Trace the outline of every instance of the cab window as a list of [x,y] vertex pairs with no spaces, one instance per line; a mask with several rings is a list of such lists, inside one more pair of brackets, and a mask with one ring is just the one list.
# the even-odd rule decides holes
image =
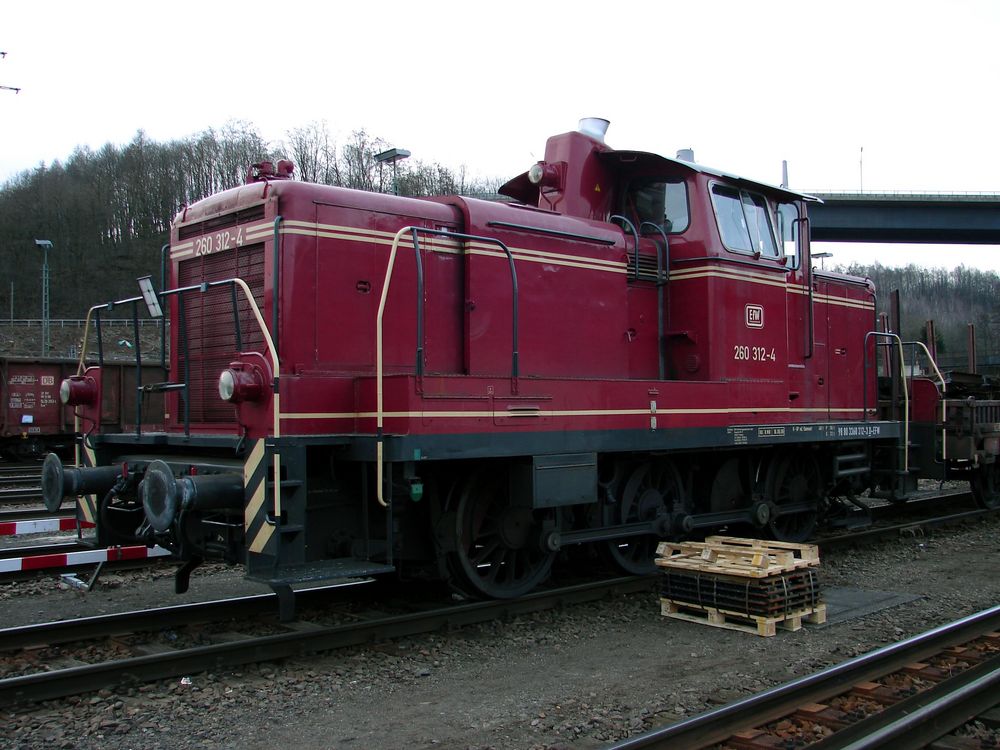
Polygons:
[[758,253],[762,256],[777,259],[779,255],[772,228],[766,199],[762,195],[715,184],[712,188],[712,197],[719,228],[723,243],[730,250],[746,253]]
[[650,179],[632,183],[627,191],[625,213],[638,219],[637,226],[643,222],[650,222],[663,227],[667,233],[680,233],[687,229],[689,222],[689,210],[686,186],[683,180],[661,179]]

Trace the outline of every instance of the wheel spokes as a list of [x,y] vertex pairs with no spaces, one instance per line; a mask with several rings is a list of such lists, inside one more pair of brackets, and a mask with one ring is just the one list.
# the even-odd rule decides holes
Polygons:
[[768,525],[771,534],[778,540],[792,542],[802,542],[810,536],[816,524],[822,485],[819,468],[813,456],[801,452],[778,459],[771,469],[768,481],[768,494],[776,509]]
[[539,511],[511,506],[506,489],[506,482],[475,477],[466,483],[456,507],[456,550],[450,554],[452,562],[448,568],[459,577],[458,584],[470,593],[495,598],[512,598],[527,593],[547,577],[555,556],[554,552],[543,550],[535,542],[531,529],[539,523]]
[[[679,474],[673,464],[668,461],[641,464],[634,469],[625,486],[617,503],[610,504],[605,508],[604,521],[606,525],[614,525],[648,521],[680,509],[682,503],[683,489]],[[633,574],[645,574],[655,570],[654,555],[659,538],[652,534],[642,536],[610,540],[605,543],[605,549],[612,562],[626,572]]]

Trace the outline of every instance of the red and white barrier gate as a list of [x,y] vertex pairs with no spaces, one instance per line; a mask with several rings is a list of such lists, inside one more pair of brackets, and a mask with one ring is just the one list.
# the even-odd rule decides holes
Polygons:
[[150,548],[143,546],[128,546],[57,554],[39,555],[0,560],[0,573],[8,573],[102,563],[135,560],[167,556],[172,554],[167,550],[158,546]]
[[[0,536],[8,536],[46,532],[73,531],[77,529],[77,520],[73,518],[51,518],[44,519],[10,522],[0,522]],[[85,521],[79,521],[80,528],[93,528],[95,524]]]

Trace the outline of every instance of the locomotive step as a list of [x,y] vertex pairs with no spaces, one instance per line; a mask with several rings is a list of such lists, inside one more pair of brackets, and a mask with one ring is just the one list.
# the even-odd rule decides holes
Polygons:
[[709,625],[715,627],[753,633],[765,637],[775,636],[777,627],[793,631],[801,629],[803,622],[822,624],[826,622],[826,604],[820,604],[815,607],[794,611],[784,615],[767,617],[742,614],[729,611],[661,598],[661,614],[670,618]]

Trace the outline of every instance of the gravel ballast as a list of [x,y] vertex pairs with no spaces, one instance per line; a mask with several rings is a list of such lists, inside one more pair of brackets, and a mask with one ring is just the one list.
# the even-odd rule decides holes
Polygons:
[[[1000,603],[1000,520],[992,519],[969,526],[885,542],[868,549],[835,551],[822,555],[822,584],[916,595],[918,599],[845,622],[777,634],[769,638],[663,618],[655,591],[457,630],[241,669],[113,690],[3,711],[0,746],[14,748],[174,748],[407,748],[520,749],[593,748],[698,713]],[[190,595],[173,597],[171,567],[109,575],[93,592],[83,593],[52,577],[0,586],[4,626],[264,591],[242,580],[238,570],[214,566],[195,575]]]

